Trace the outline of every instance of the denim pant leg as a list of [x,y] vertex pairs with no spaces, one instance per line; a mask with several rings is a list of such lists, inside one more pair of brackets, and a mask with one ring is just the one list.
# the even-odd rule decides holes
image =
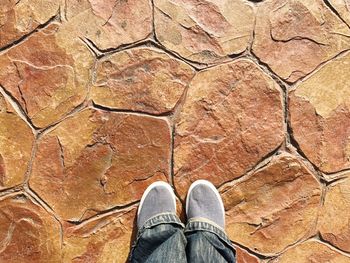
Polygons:
[[133,263],[164,263],[168,262],[185,263],[187,262],[185,248],[187,242],[183,230],[184,230],[184,226],[175,214],[166,213],[164,214],[160,214],[147,220],[143,227],[138,232],[137,238],[131,253],[130,260]]
[[195,221],[190,221],[187,225],[185,230],[185,234],[187,239],[187,245],[186,250],[187,258],[188,262],[193,263],[236,263],[235,252],[231,242],[221,228],[205,220],[197,220]]

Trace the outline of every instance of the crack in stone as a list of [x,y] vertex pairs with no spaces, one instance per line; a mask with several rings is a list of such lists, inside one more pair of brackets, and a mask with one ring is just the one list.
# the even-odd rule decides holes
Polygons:
[[147,112],[143,111],[139,111],[126,109],[119,109],[105,106],[98,104],[93,101],[92,100],[93,108],[106,111],[112,112],[127,113],[139,115],[147,116],[155,118],[160,118],[169,116],[172,114],[173,110],[168,111],[157,114]]
[[6,168],[4,160],[2,155],[0,152],[0,186],[3,187],[5,183],[6,175]]
[[4,198],[11,197],[9,196],[16,195],[22,193],[23,193],[24,190],[23,185],[19,185],[12,187],[4,188],[0,190],[0,199],[2,200]]
[[[6,237],[0,241],[0,254],[4,252],[8,246],[9,246],[12,239],[13,233],[15,229],[16,226],[15,225],[12,221],[7,231]],[[8,220],[11,221],[13,220]]]
[[37,139],[35,135],[35,137],[32,146],[31,155],[28,164],[27,169],[25,173],[25,177],[23,185],[27,187],[28,183],[29,180],[31,175],[32,169],[33,164],[35,155],[36,155],[37,147]]
[[[123,205],[118,205],[108,209],[106,209],[102,211],[97,211],[92,209],[88,209],[84,211],[83,215],[80,220],[66,220],[68,223],[79,226],[83,226],[88,223],[90,222],[106,216],[108,216],[116,212],[122,211],[133,207],[137,205],[140,201],[138,199],[137,201],[131,202],[127,204]],[[87,212],[92,211],[96,212],[96,214],[90,217],[86,218],[84,216]]]
[[170,183],[173,187],[175,192],[176,192],[174,180],[174,159],[175,141],[175,135],[176,131],[175,130],[175,126],[173,122],[171,125],[170,138],[171,138],[170,149],[170,155],[169,172],[169,181]]
[[350,35],[347,35],[343,33],[337,32],[328,32],[331,34],[342,36],[348,38],[350,38]]
[[[269,153],[265,156],[264,156],[259,160],[256,163],[253,167],[244,173],[240,176],[228,181],[224,182],[216,187],[218,189],[220,193],[224,193],[230,189],[226,188],[226,187],[241,181],[249,178],[255,173],[261,170],[267,166],[271,161],[274,157],[279,155],[282,153],[281,148],[282,144],[281,143],[278,147]],[[224,191],[220,190],[222,189],[226,189]]]
[[[172,20],[172,17],[161,9],[156,6],[154,6],[155,9],[163,15],[170,20]],[[188,29],[187,27],[186,29]]]
[[270,256],[259,253],[251,248],[248,247],[243,245],[243,244],[238,243],[232,240],[231,241],[234,245],[235,246],[240,248],[246,251],[250,254],[256,257],[261,260],[267,260],[273,258],[273,256]]
[[28,113],[28,111],[26,99],[24,97],[23,92],[21,86],[21,85],[23,82],[23,76],[21,74],[17,64],[14,60],[13,62],[15,63],[13,63],[16,69],[17,75],[19,76],[20,80],[21,81],[17,84],[17,88],[19,92],[24,105],[24,110],[27,115]]
[[317,234],[309,239],[307,240],[316,240],[330,248],[345,256],[350,257],[350,253],[335,246],[331,243],[323,238],[320,232],[317,233]]
[[119,1],[120,0],[115,0],[114,5],[112,9],[112,12],[111,13],[105,22],[105,23],[102,24],[102,28],[103,27],[108,23],[109,23],[110,19],[112,18],[115,13],[115,9]]
[[278,83],[282,83],[286,85],[288,85],[288,83],[282,79],[276,74],[274,72],[270,66],[266,63],[261,60],[254,52],[253,49],[250,53],[242,57],[251,60],[256,63],[259,67],[261,69],[269,76]]
[[321,68],[325,65],[332,62],[332,61],[337,59],[340,57],[347,55],[348,52],[350,52],[350,48],[349,48],[340,52],[329,59],[320,63],[318,66],[306,75],[298,80],[297,82],[293,83],[293,87],[295,87],[302,83],[308,78],[314,74]]
[[42,199],[41,198],[35,191],[31,189],[29,185],[24,185],[24,187],[23,187],[25,192],[23,193],[26,197],[30,199],[34,202],[40,206],[46,211],[50,214],[54,215],[55,219],[59,221],[59,219],[57,215],[54,212],[50,205]]
[[275,156],[277,156],[281,154],[281,145],[279,145],[276,149],[272,151],[258,161],[255,166],[254,166],[250,169],[241,175],[231,180],[226,181],[221,184],[217,186],[217,188],[221,194],[222,194],[228,191],[230,187],[231,186],[236,183],[250,178],[255,173],[261,170],[267,166]]
[[62,68],[60,67],[66,68],[64,67],[71,69],[74,73],[74,68],[70,65],[58,64],[50,66],[38,66],[30,63],[30,62],[23,60],[16,59],[12,58],[9,56],[10,61],[14,63],[18,74],[19,74],[20,77],[21,75],[19,72],[18,66],[17,63],[21,63],[33,68],[41,70],[48,70],[58,68]]
[[59,232],[60,238],[60,247],[62,250],[63,244],[63,227],[60,219],[55,213],[49,205],[39,196],[27,186],[26,186],[24,190],[26,191],[23,193],[24,197],[28,199],[33,203],[40,207],[50,215],[54,218],[54,219],[59,225],[59,226],[60,234]]
[[79,37],[79,39],[88,49],[94,56],[94,57],[98,59],[99,58],[103,57],[103,53],[98,50],[96,46],[92,41],[87,38],[85,38]]
[[305,40],[320,46],[328,46],[328,45],[324,43],[318,42],[317,41],[313,39],[308,37],[298,36],[293,37],[285,40],[281,39],[276,39],[273,35],[271,25],[270,26],[270,31],[269,29],[270,34],[270,38],[275,42],[287,43],[293,41],[300,41]]
[[350,25],[348,24],[347,23],[339,13],[332,5],[329,1],[330,0],[323,0],[323,1],[327,7],[331,10],[333,14],[337,16],[350,30]]
[[348,179],[348,177],[349,177],[347,173],[350,172],[350,171],[348,171],[344,174],[340,174],[340,177],[337,177],[333,179],[326,181],[323,182],[326,184],[326,187],[332,186],[337,184],[340,183],[341,183]]
[[155,171],[155,172],[145,176],[146,177],[139,178],[135,178],[126,185],[128,186],[136,182],[139,182],[146,181],[151,178],[156,174],[159,173],[163,174],[165,178],[167,178],[166,174],[167,175],[165,171],[161,170],[159,170]]
[[155,7],[156,9],[154,2],[154,0],[150,0],[151,6],[151,24],[152,22],[151,29],[151,38],[155,41],[157,42],[158,41],[156,36],[155,21]]
[[[319,197],[319,194],[316,193],[311,195],[305,196],[303,196],[284,205],[282,209],[277,209],[268,214],[265,215],[259,219],[260,223],[247,222],[243,222],[255,228],[250,234],[250,235],[254,235],[255,233],[264,229],[274,224],[280,220],[280,217],[276,217],[279,213],[283,213],[288,210],[293,209],[296,205],[297,207],[300,203],[304,203],[306,201],[311,200],[316,197]],[[284,183],[293,181],[299,177],[295,177],[297,178],[292,178],[292,180],[284,180]],[[313,227],[310,227],[310,231],[311,233],[313,228],[314,230],[314,225]],[[260,232],[260,234],[264,235],[264,233]],[[316,221],[317,219],[317,214],[316,216]],[[268,238],[270,237],[265,237]]]
[[138,41],[132,43],[122,44],[118,45],[120,46],[110,48],[102,49],[97,46],[92,40],[86,37],[85,38],[81,38],[85,44],[86,44],[92,45],[88,48],[94,50],[94,53],[97,53],[97,58],[99,59],[103,57],[107,54],[114,53],[121,51],[130,49],[144,45],[146,43],[151,41],[148,37],[147,35],[146,37]]
[[[51,66],[40,66],[34,65],[26,61],[16,59],[8,58],[12,61],[15,66],[17,73],[21,80],[17,87],[24,105],[24,110],[23,108],[19,102],[11,92],[7,92],[9,95],[11,99],[13,99],[23,112],[26,118],[32,127],[36,130],[39,128],[33,124],[32,119],[36,118],[36,116],[51,106],[49,105],[41,108],[40,110],[33,114],[29,117],[29,115],[30,115],[28,111],[27,102],[22,91],[21,84],[24,80],[22,75],[21,74],[17,63],[22,63],[30,67],[37,69],[44,70],[48,70],[61,67],[66,68],[71,71],[73,76],[75,80],[76,79],[76,75],[75,71],[73,67],[69,65],[61,65],[59,64]],[[78,95],[74,94],[66,98],[65,99],[65,100],[60,102],[54,109],[55,110],[56,109],[61,105],[65,103],[76,96]],[[47,97],[51,97],[51,94],[47,93],[45,89],[43,89],[43,93],[46,94]],[[3,90],[7,91],[5,88]],[[65,115],[61,117],[64,118]]]
[[[213,35],[206,31],[199,25],[197,24],[194,26],[189,27],[185,26],[180,23],[179,22],[180,27],[184,28],[184,29],[192,32],[195,34],[204,36],[209,40],[208,42],[220,52],[224,53],[223,49],[222,48],[219,44],[213,37]],[[215,57],[220,58],[220,56],[216,55],[214,52],[206,50],[209,54],[209,51],[211,55]],[[201,52],[194,53],[190,56],[195,56],[199,54],[203,53],[203,51],[199,51]],[[221,56],[224,57],[226,56]],[[203,63],[206,64],[208,63]]]
[[100,184],[103,189],[104,193],[109,194],[115,193],[113,191],[111,192],[107,191],[106,186],[107,188],[108,178],[106,175],[107,171],[112,167],[113,162],[113,155],[115,154],[116,150],[114,146],[110,143],[108,142],[104,142],[102,143],[98,143],[106,146],[110,148],[111,153],[112,154],[108,155],[108,163],[105,168],[105,169],[101,174],[101,176],[99,180]]
[[79,112],[84,110],[84,109],[88,108],[88,106],[84,100],[83,102],[74,108],[69,112],[67,113],[58,120],[45,127],[41,129],[37,129],[37,131],[38,139],[39,139],[46,134],[57,127],[61,122],[69,118],[70,118]]
[[319,181],[322,177],[321,172],[319,168],[312,162],[308,159],[307,155],[304,153],[296,139],[295,139],[293,130],[292,126],[290,122],[290,116],[289,119],[287,126],[287,129],[288,133],[290,136],[290,143],[296,150],[296,151],[303,159],[305,161],[310,165],[315,172],[312,172],[312,174],[316,174],[317,175],[316,177]]
[[[50,108],[51,105],[49,103],[47,106],[40,108],[41,109],[34,114],[30,116],[30,119],[34,119],[39,115],[45,110],[49,108]],[[71,99],[77,96],[78,95],[74,94],[66,98],[65,99],[65,100],[60,102],[53,110],[55,110],[63,104],[64,104]],[[56,122],[58,123],[62,121],[65,117],[70,115],[70,113],[66,113],[57,121]],[[45,91],[42,92],[47,96],[50,97],[52,96]],[[77,106],[78,107],[83,104],[85,103],[83,101],[81,104]],[[37,130],[39,128],[35,126]],[[76,107],[75,108],[71,111],[74,111]]]
[[16,40],[11,43],[0,48],[0,54],[22,43],[25,41],[35,33],[40,31],[40,30],[45,28],[49,26],[52,22],[57,21],[59,17],[59,14],[57,13],[44,23],[39,25],[33,30],[30,32],[26,34],[25,34]]
[[266,236],[262,230],[265,230],[263,229],[267,228],[280,220],[280,218],[278,217],[275,219],[270,219],[263,217],[261,219],[261,223],[257,224],[256,224],[249,223],[247,224],[255,227],[257,228],[249,234],[251,235],[255,235],[254,234],[259,231],[261,235],[265,237],[266,238],[268,238],[268,236]]
[[317,231],[319,219],[322,211],[322,209],[324,205],[325,200],[327,192],[327,185],[323,184],[322,183],[321,196],[318,209],[316,218],[314,223],[313,230],[316,231]]
[[87,38],[83,39],[81,37],[81,39],[85,44],[86,45],[92,45],[88,47],[88,48],[92,50],[98,60],[110,55],[124,51],[131,50],[135,48],[147,47],[152,48],[158,49],[160,51],[165,53],[171,57],[179,60],[189,66],[195,71],[199,71],[200,68],[197,66],[202,66],[202,69],[204,64],[198,63],[198,62],[183,58],[182,56],[175,52],[168,49],[160,43],[157,39],[153,40],[153,39],[146,38],[142,40],[129,44],[122,45],[116,48],[112,48],[108,50],[102,50],[97,47],[91,40]]
[[33,124],[31,120],[28,116],[18,100],[8,91],[2,86],[0,84],[0,92],[3,96],[11,105],[22,120],[25,121],[32,130],[34,135],[36,133],[37,127]]
[[64,149],[62,144],[58,136],[56,135],[57,142],[60,150],[60,158],[62,167],[65,168],[65,162],[64,153]]

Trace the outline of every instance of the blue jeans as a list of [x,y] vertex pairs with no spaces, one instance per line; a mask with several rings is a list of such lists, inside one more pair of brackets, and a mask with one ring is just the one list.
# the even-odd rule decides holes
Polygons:
[[168,213],[164,213],[151,218],[146,222],[142,228],[138,231],[137,238],[131,252],[130,259],[132,263],[163,263],[170,262],[183,263],[187,262],[194,263],[208,263],[212,262],[219,263],[235,263],[235,251],[232,244],[223,231],[212,223],[205,220],[190,221],[185,227],[175,214]]

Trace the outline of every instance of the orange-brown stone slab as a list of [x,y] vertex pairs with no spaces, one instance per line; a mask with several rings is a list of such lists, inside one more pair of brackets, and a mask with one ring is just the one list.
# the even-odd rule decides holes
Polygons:
[[321,198],[321,186],[315,178],[305,166],[296,158],[286,153],[283,153],[278,156],[274,156],[268,164],[245,179],[224,186],[221,191],[226,211],[226,228],[229,235],[230,239],[261,254],[268,255],[273,255],[280,252],[295,242],[314,233],[318,210]]
[[257,263],[261,262],[258,258],[250,254],[244,250],[238,247],[235,247],[236,253],[236,259],[237,263]]
[[350,175],[348,172],[346,179],[337,182],[333,185],[329,186],[326,193],[324,203],[319,218],[319,231],[323,239],[326,240],[335,246],[344,251],[350,252],[350,213],[349,215],[350,207]]
[[271,261],[273,263],[296,263],[294,262],[303,263],[309,263],[313,262],[322,263],[350,263],[350,258],[336,251],[330,247],[316,240],[310,240],[289,249],[276,259]]
[[174,158],[175,186],[180,195],[184,197],[190,184],[197,179],[208,179],[217,186],[240,176],[255,166],[260,160],[278,147],[284,139],[283,130],[283,114],[280,89],[275,82],[253,63],[244,59],[218,66],[202,71],[196,75],[190,84],[186,100],[179,117],[176,121]]
[[28,199],[23,195],[8,196],[0,201],[0,262],[8,263],[31,262],[48,262],[57,263],[61,262],[61,249],[60,226],[53,216],[49,214],[42,208]]
[[350,28],[321,0],[309,1],[273,0],[271,1],[265,1],[258,6],[257,13],[255,35],[253,46],[253,52],[262,62],[267,64],[278,76],[290,82],[294,82],[304,76],[311,72],[322,63],[330,59],[341,52],[350,48]]
[[21,39],[21,38],[35,30],[38,26],[43,25],[58,13],[59,5],[59,1],[45,0],[38,1],[24,0],[20,1],[14,0],[2,0],[0,4],[0,49],[10,45]]
[[77,226],[73,225],[65,227],[63,246],[63,261],[66,262],[82,263],[89,262],[105,262],[126,263],[132,244],[132,238],[136,235],[137,227],[134,223],[136,209],[133,208],[128,210],[117,212],[111,215],[101,217]]
[[202,63],[215,63],[226,60],[228,55],[241,53],[247,49],[252,38],[254,23],[253,7],[245,1],[240,0],[234,1],[228,0],[218,1],[210,0],[206,1],[202,0],[155,0],[155,30],[157,39],[167,48],[179,54],[189,60]]
[[52,123],[57,121],[81,103],[87,95],[87,86],[90,76],[90,69],[93,63],[93,57],[91,53],[81,40],[72,36],[65,26],[60,28],[59,24],[52,24],[41,31],[30,36],[27,40],[3,53],[0,56],[0,85],[4,87],[19,103],[34,125],[40,128],[47,126]]
[[350,76],[350,52],[328,63],[298,85],[290,93],[289,108],[290,122],[294,138],[302,151],[312,163],[325,173],[331,173],[350,168],[350,84],[349,80]]
[[125,1],[103,0],[67,0],[65,3],[65,9],[66,13],[65,17],[67,26],[73,34],[91,41],[101,50],[106,50],[139,41],[144,39],[151,35],[152,29],[152,9],[150,0],[131,0]]
[[109,112],[91,109],[87,109],[65,120],[39,140],[38,147],[33,163],[32,174],[29,182],[31,188],[45,200],[62,219],[77,221],[94,215],[100,211],[108,210],[116,206],[125,205],[139,200],[143,192],[149,184],[157,180],[167,180],[170,172],[170,147],[171,141],[169,123],[164,119],[132,114]]
[[99,61],[97,68],[97,76],[91,91],[91,97],[96,104],[112,108],[146,112],[154,114],[159,114],[168,112],[173,110],[195,73],[193,69],[181,61],[171,57],[162,51],[151,48],[135,48],[130,50],[124,51],[114,54]]
[[24,177],[27,170],[28,164],[31,157],[32,146],[34,140],[34,136],[31,129],[16,113],[10,105],[0,93],[0,189],[12,187],[18,185],[24,181]]

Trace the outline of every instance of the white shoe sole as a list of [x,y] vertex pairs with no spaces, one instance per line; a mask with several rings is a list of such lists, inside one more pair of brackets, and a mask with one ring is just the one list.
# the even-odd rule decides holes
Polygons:
[[143,194],[141,199],[140,202],[137,214],[138,217],[141,210],[143,203],[149,192],[154,188],[160,186],[165,187],[171,194],[173,198],[174,207],[176,212],[176,197],[172,188],[169,184],[163,181],[157,181],[148,186],[144,193]]
[[[188,216],[188,205],[190,193],[195,187],[201,184],[208,186],[215,194],[217,196],[221,209],[223,213],[223,215],[225,215],[225,211],[223,202],[219,192],[218,191],[214,185],[210,182],[206,180],[198,180],[191,184],[191,185],[188,191],[186,199],[186,213]],[[225,217],[224,219],[224,224],[225,222]]]

